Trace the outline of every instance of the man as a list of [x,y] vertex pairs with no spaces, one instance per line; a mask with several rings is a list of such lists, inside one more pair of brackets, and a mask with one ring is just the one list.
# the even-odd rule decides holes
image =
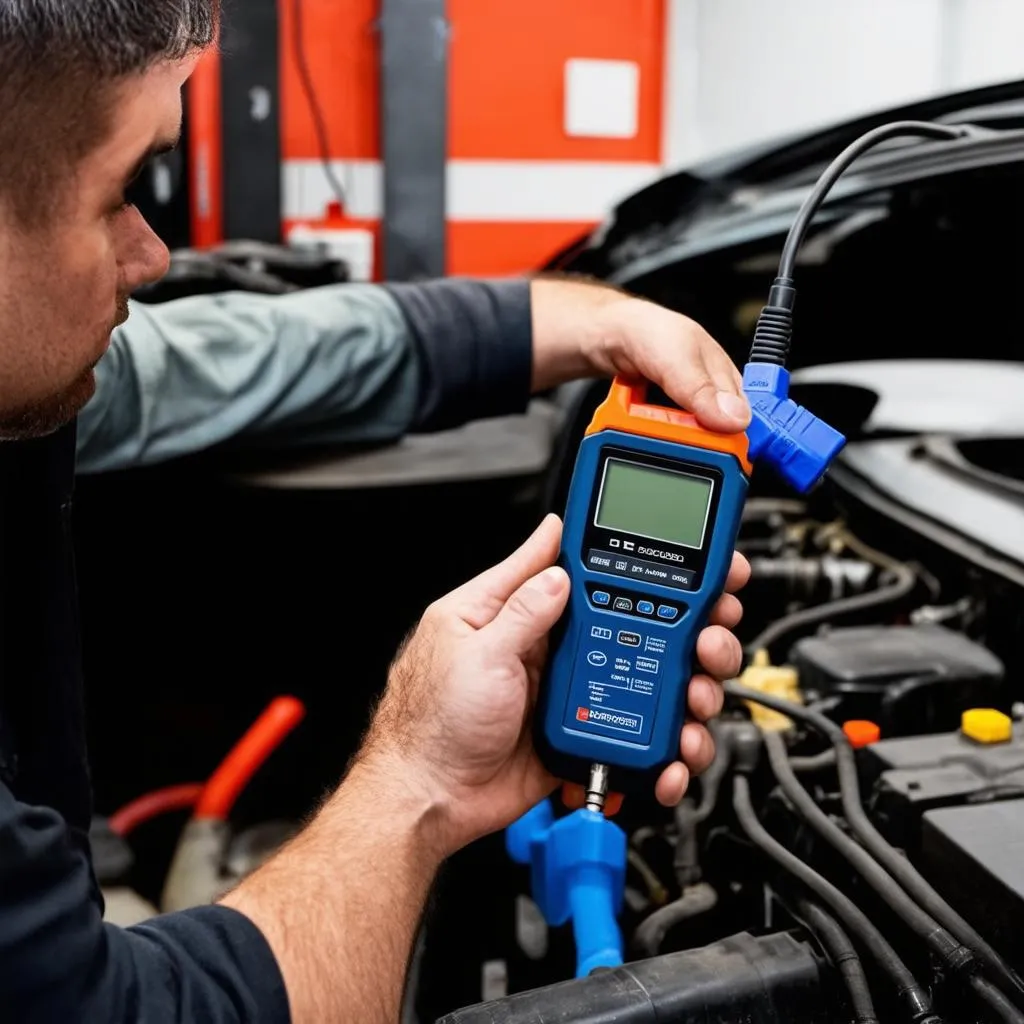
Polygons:
[[[182,86],[215,29],[214,0],[2,0],[0,14],[0,431],[0,682],[0,1016],[4,1021],[61,1022],[383,1022],[395,1020],[412,936],[436,869],[451,852],[514,819],[557,785],[537,763],[524,727],[548,632],[565,606],[569,581],[555,563],[561,524],[550,516],[515,554],[431,606],[398,656],[363,746],[343,782],[297,839],[219,903],[121,930],[105,925],[86,842],[90,808],[68,523],[77,415],[95,390],[94,371],[134,289],[164,272],[168,254],[134,209],[124,205],[123,188],[148,153],[176,143]],[[738,429],[747,422],[735,371],[718,347],[691,322],[603,289],[563,281],[469,288],[475,298],[440,299],[427,337],[462,303],[496,322],[491,338],[523,330],[523,304],[530,298],[530,358],[517,369],[540,388],[584,373],[621,371],[649,376],[714,428]],[[697,647],[705,671],[690,685],[690,721],[680,737],[681,758],[658,779],[657,797],[672,806],[713,754],[703,722],[720,710],[722,695],[714,681],[739,669],[740,648],[728,630],[741,614],[737,599],[725,596]],[[463,396],[476,400],[498,375],[477,367],[467,375]],[[502,358],[464,340],[463,358]],[[728,589],[743,584],[746,566],[738,560]],[[415,322],[409,292],[403,316]]]

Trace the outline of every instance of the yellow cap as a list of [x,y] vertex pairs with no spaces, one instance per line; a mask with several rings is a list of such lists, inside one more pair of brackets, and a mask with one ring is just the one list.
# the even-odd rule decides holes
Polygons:
[[986,708],[975,708],[963,712],[961,724],[962,733],[967,737],[980,743],[997,743],[1009,741],[1012,737],[1012,721],[1008,716],[998,710]]
[[[739,681],[743,687],[793,702],[802,704],[803,700],[799,688],[798,672],[792,666],[775,666],[770,663],[767,650],[756,651],[751,663],[741,674]],[[789,718],[773,710],[751,702],[749,705],[753,721],[763,730],[782,731],[790,728],[793,724]]]

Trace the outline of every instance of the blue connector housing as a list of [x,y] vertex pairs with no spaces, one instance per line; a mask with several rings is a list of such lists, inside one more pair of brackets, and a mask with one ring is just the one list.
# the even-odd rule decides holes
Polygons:
[[545,799],[506,829],[506,848],[514,861],[531,866],[532,897],[550,926],[561,926],[571,919],[577,955],[576,977],[584,977],[596,968],[620,966],[623,962],[623,941],[617,921],[623,903],[627,854],[627,839],[623,830],[599,813],[583,808],[556,821],[550,801]]
[[822,478],[832,461],[845,445],[845,437],[806,409],[788,398],[790,376],[785,368],[774,364],[750,362],[745,365],[743,377],[743,388],[752,409],[752,421],[747,430],[750,461],[767,461],[797,492],[806,493]]

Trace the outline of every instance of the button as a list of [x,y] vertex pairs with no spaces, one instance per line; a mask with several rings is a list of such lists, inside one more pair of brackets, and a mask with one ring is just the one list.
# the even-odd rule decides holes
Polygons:
[[1012,721],[1008,716],[997,710],[985,708],[976,708],[962,712],[961,729],[965,736],[980,743],[993,743],[1006,742],[1012,739]]
[[607,662],[608,658],[606,654],[600,651],[595,650],[588,653],[587,659],[590,664],[596,667],[604,666]]
[[659,605],[657,613],[658,617],[665,620],[673,620],[678,616],[679,612],[677,607],[666,605]]
[[615,611],[631,612],[633,609],[633,603],[631,599],[622,597],[616,598],[613,606]]
[[624,631],[619,631],[617,638],[619,643],[626,646],[637,647],[641,644],[641,635],[634,632]]
[[658,674],[660,662],[656,659],[641,657],[636,657],[636,668],[638,672],[644,672],[652,674]]
[[610,628],[597,626],[592,626],[591,631],[591,636],[598,639],[611,639],[612,635],[612,631]]
[[654,606],[652,602],[648,601],[641,601],[637,603],[637,610],[639,613],[649,615],[654,613]]
[[592,600],[594,604],[601,606],[607,606],[610,602],[611,598],[609,592],[595,591],[592,595]]

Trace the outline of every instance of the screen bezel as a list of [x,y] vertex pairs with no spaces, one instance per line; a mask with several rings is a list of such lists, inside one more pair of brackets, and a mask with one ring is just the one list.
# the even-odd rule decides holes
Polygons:
[[[707,530],[712,508],[716,495],[716,481],[707,474],[654,465],[634,459],[629,459],[610,455],[602,461],[601,481],[594,506],[592,525],[612,533],[651,540],[661,544],[698,551],[702,550],[707,536]],[[616,527],[601,523],[598,518],[610,468],[613,464],[634,467],[651,472],[699,481],[709,486],[703,522],[700,531],[700,541],[696,544],[690,544],[680,541]]]

